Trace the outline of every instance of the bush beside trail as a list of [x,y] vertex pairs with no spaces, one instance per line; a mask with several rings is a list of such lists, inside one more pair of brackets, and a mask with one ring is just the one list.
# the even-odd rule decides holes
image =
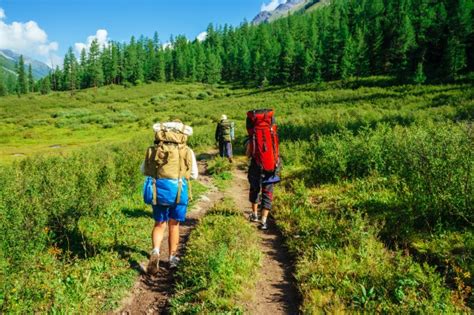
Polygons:
[[[143,207],[138,190],[143,180],[141,175],[137,170],[142,158],[143,142],[139,140],[132,143],[114,147],[93,148],[65,157],[42,157],[27,159],[11,167],[0,169],[0,227],[3,232],[0,236],[0,276],[1,282],[0,311],[21,313],[39,311],[86,311],[111,309],[124,292],[134,281],[135,273],[129,266],[142,257],[148,235],[142,225],[149,223],[148,213]],[[139,214],[135,220],[128,219]]]
[[[277,195],[275,216],[297,258],[297,281],[303,297],[303,310],[309,312],[351,310],[375,312],[391,311],[400,312],[464,312],[473,303],[472,298],[474,247],[472,242],[474,165],[473,135],[469,122],[430,121],[409,126],[389,126],[385,124],[359,130],[355,133],[346,129],[334,134],[322,135],[311,140],[286,141],[281,145],[286,169],[286,189]],[[403,255],[411,250],[412,256]]]
[[388,250],[378,238],[379,227],[372,225],[363,214],[347,207],[340,199],[349,187],[328,185],[310,190],[300,181],[295,181],[290,189],[281,191],[277,194],[275,213],[276,220],[287,240],[288,247],[296,259],[296,280],[303,299],[301,310],[305,313],[333,312],[446,313],[454,313],[467,311],[462,298],[458,298],[462,292],[452,292],[446,287],[442,276],[435,271],[435,267],[416,262],[401,251]]

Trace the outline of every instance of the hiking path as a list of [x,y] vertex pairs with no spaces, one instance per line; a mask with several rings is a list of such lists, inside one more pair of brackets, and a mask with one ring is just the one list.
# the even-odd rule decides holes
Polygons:
[[[265,231],[258,230],[258,241],[263,255],[263,259],[256,285],[250,299],[245,304],[246,314],[265,315],[298,314],[299,297],[294,282],[293,276],[292,263],[286,250],[283,239],[271,217],[269,223],[269,229]],[[123,300],[120,309],[114,313],[121,314],[167,314],[168,302],[173,292],[173,273],[168,270],[168,253],[167,234],[165,232],[160,263],[160,273],[155,277],[151,277],[145,273],[146,261],[141,264],[141,274],[128,297]],[[204,160],[198,162],[200,173],[199,181],[211,188],[188,213],[187,218],[180,230],[180,253],[182,254],[191,231],[210,207],[225,196],[231,197],[244,216],[248,217],[250,213],[250,205],[248,201],[248,185],[245,161],[237,160],[233,172],[233,178],[224,192],[220,192],[213,186],[211,177],[206,174],[206,159],[213,156],[210,154],[205,154]],[[258,229],[258,223],[247,223],[255,224],[255,228]]]

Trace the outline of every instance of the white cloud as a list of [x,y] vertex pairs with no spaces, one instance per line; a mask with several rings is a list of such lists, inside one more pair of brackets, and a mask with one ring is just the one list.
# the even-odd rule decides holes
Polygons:
[[107,30],[103,29],[98,29],[95,35],[91,35],[87,37],[87,39],[86,43],[75,43],[75,49],[79,56],[80,52],[81,53],[82,49],[86,49],[86,51],[90,48],[91,44],[94,39],[97,39],[98,43],[100,47],[107,47],[109,42],[108,34]]
[[274,10],[281,4],[283,4],[287,2],[287,0],[271,0],[271,2],[267,4],[263,3],[261,7],[261,12],[266,11],[270,12]]
[[203,31],[205,32],[202,32],[195,38],[200,42],[204,41],[207,37],[207,32]]
[[170,42],[165,42],[166,43],[163,43],[162,47],[164,48],[162,49],[173,48],[173,44]]
[[9,24],[5,22],[6,15],[4,10],[0,7],[0,49],[9,49],[21,54],[40,59],[44,61],[48,61],[57,56],[55,54],[58,50],[59,46],[57,42],[49,41],[47,34],[35,21],[29,21],[25,23],[16,21]]

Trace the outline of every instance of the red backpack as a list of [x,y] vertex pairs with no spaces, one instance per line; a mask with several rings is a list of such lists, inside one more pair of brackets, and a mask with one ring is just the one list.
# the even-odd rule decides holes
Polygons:
[[277,168],[279,161],[279,142],[277,132],[277,126],[275,123],[273,109],[260,109],[247,112],[247,130],[249,137],[249,143],[252,157],[255,161],[264,171],[273,172]]

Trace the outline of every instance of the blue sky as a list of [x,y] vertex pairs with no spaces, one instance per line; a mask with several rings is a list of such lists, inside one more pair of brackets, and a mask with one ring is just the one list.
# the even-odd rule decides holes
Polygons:
[[[167,42],[171,35],[185,34],[188,38],[193,39],[200,33],[206,29],[209,23],[239,25],[244,19],[251,20],[261,9],[264,2],[270,3],[270,0],[134,0],[69,0],[65,1],[53,0],[0,0],[0,48],[10,48],[48,62],[52,60],[59,61],[69,47],[81,47],[87,45],[89,36],[98,36],[105,40],[128,41],[132,35],[140,35],[151,36],[157,30],[163,42]],[[283,0],[271,0],[276,3]]]

